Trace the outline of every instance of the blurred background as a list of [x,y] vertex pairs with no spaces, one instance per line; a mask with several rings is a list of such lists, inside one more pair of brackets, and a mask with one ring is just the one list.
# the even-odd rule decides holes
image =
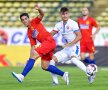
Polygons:
[[[24,65],[29,57],[29,51],[30,49],[29,42],[26,31],[27,31],[26,29],[20,21],[19,16],[21,13],[25,12],[29,13],[31,19],[38,15],[38,12],[34,10],[34,6],[35,4],[39,4],[45,13],[45,17],[43,18],[43,22],[48,31],[51,31],[53,28],[56,22],[60,21],[59,11],[61,7],[65,6],[69,8],[70,12],[70,18],[76,21],[77,21],[78,17],[81,16],[81,10],[84,6],[89,8],[90,10],[90,15],[94,18],[96,19],[100,26],[100,32],[98,33],[94,42],[95,42],[96,49],[95,56],[96,62],[98,66],[108,66],[108,24],[108,4],[107,6],[108,0],[0,0],[0,64],[1,68],[3,66],[24,66]],[[59,46],[63,44],[62,38],[60,34],[59,34],[55,36],[55,40],[57,40],[58,47]],[[36,64],[36,65],[40,66],[40,59],[39,59]],[[57,37],[60,37],[60,39],[57,39]]]

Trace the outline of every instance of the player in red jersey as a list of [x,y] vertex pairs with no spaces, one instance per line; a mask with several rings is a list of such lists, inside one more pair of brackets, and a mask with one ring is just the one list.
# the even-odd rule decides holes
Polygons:
[[[85,61],[83,62],[95,64],[94,57],[95,47],[94,46],[94,42],[93,42],[95,38],[95,36],[99,31],[99,27],[96,21],[96,20],[89,16],[89,13],[88,8],[84,7],[83,9],[82,7],[82,18],[81,16],[78,20],[79,27],[81,31],[82,37],[81,42],[80,40],[81,52],[81,59]],[[89,54],[89,58],[85,58],[85,55],[87,51]],[[96,30],[92,35],[92,30],[94,26],[96,29]]]
[[[82,37],[81,42],[80,40],[81,54],[81,60],[82,60],[87,63],[91,64],[95,64],[94,55],[95,50],[94,43],[95,36],[99,31],[99,27],[96,21],[96,20],[89,16],[89,12],[88,8],[84,7],[83,9],[82,7],[82,18],[81,16],[78,20],[78,24],[81,31]],[[95,75],[94,74],[92,78],[89,78],[91,82],[90,82],[91,84],[94,80]],[[96,29],[96,30],[93,34],[92,31],[93,27],[97,28]],[[89,53],[89,57],[85,57],[86,52],[87,53]]]
[[[46,30],[44,26],[41,22],[42,19],[44,15],[44,13],[38,5],[35,5],[35,9],[38,10],[39,14],[38,16],[30,21],[29,15],[26,13],[21,14],[20,17],[21,20],[23,24],[27,27],[28,27],[27,33],[30,41],[31,47],[30,53],[30,57],[24,69],[21,74],[17,74],[14,72],[12,72],[12,75],[20,82],[22,82],[23,81],[25,76],[27,75],[34,65],[34,64],[36,60],[36,58],[37,60],[40,56],[42,60],[41,61],[41,65],[42,69],[56,74],[62,76],[66,83],[67,83],[68,76],[67,73],[60,70],[54,66],[53,65],[49,65],[50,60],[52,59],[53,51],[54,51],[56,47],[56,43],[51,34]],[[37,44],[36,40],[38,40],[41,44],[38,46],[34,46]]]

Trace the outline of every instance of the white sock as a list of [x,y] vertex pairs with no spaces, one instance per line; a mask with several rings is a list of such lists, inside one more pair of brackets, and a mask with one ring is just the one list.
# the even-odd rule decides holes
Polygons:
[[[58,78],[56,74],[51,73],[52,78],[55,83],[58,84]],[[51,65],[55,66],[55,62],[56,61],[52,60],[50,61],[50,65]]]
[[72,58],[71,61],[73,64],[74,64],[86,73],[86,68],[85,64],[76,58]]

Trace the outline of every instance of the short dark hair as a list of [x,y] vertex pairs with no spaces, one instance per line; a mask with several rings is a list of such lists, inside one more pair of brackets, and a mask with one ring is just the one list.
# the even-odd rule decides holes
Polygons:
[[63,13],[70,10],[66,7],[62,7],[60,10],[60,14],[62,11]]
[[20,20],[22,16],[27,16],[29,19],[29,17],[28,13],[24,13],[20,14]]

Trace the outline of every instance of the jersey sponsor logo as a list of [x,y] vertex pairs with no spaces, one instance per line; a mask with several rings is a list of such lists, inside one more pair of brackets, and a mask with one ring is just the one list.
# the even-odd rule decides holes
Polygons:
[[80,29],[89,29],[89,25],[87,24],[80,24]]
[[39,32],[35,29],[32,34],[32,38],[36,38],[36,36],[37,36]]
[[67,29],[69,29],[69,26],[67,26]]

